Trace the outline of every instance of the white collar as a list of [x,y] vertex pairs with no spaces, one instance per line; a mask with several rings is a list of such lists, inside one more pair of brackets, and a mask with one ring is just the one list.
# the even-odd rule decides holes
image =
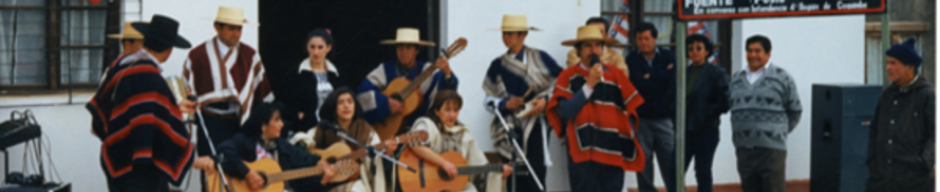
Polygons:
[[749,70],[749,69],[746,65],[745,69],[742,69],[746,72],[745,73],[749,74],[762,73],[766,71],[772,64],[773,63],[769,62],[766,64],[761,68],[756,71],[753,72]]
[[[311,59],[307,58],[302,61],[301,62],[299,66],[298,74],[304,71],[308,71],[313,72],[312,68],[310,66],[310,60]],[[326,64],[327,70],[328,72],[332,72],[338,75],[339,77],[339,74],[336,68],[332,62],[328,59],[326,59]]]
[[133,63],[134,61],[147,60],[153,61],[156,65],[158,69],[162,71],[162,67],[159,65],[161,64],[153,55],[146,51],[146,49],[141,49],[141,50],[135,53],[130,54],[126,56],[122,59],[122,63],[118,64],[121,65],[125,65]]

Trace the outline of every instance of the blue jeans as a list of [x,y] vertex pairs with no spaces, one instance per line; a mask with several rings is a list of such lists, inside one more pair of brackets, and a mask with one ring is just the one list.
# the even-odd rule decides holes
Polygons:
[[695,163],[695,174],[698,186],[698,192],[712,192],[713,185],[712,168],[714,157],[719,141],[719,129],[714,129],[712,130],[704,130],[700,132],[687,132],[686,147],[685,169],[688,170],[690,163],[694,157]]

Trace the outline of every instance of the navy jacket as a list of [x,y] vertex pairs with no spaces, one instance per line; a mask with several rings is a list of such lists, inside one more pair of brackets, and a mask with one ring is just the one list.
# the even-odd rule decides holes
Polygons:
[[[221,143],[218,149],[223,156],[221,161],[222,167],[225,173],[239,179],[244,179],[250,171],[243,161],[253,162],[257,159],[256,148],[259,143],[260,138],[252,138],[243,133],[238,133],[231,138]],[[320,159],[320,156],[308,152],[303,148],[290,145],[288,141],[282,138],[275,139],[276,145],[275,149],[267,152],[272,153],[277,150],[277,160],[282,170],[288,170],[315,166]],[[288,182],[289,187],[297,191],[320,191],[324,188],[320,183],[321,176],[314,176],[293,180]]]
[[[672,51],[657,48],[659,52],[653,57],[652,66],[649,65],[644,55],[638,51],[633,51],[625,58],[630,72],[630,79],[645,101],[637,110],[638,116],[642,118],[656,119],[671,118],[675,118],[675,73],[677,65],[675,65],[675,56]],[[668,64],[674,64],[673,68],[667,70]],[[644,78],[645,74],[650,74],[649,79]]]
[[[710,64],[705,64],[694,83],[686,86],[692,86],[691,91],[687,95],[687,108],[686,113],[687,117],[686,126],[689,133],[700,133],[706,131],[718,130],[720,122],[720,115],[728,111],[730,107],[729,100],[730,95],[729,88],[729,74],[722,68],[718,66]],[[687,74],[691,74],[690,69]]]

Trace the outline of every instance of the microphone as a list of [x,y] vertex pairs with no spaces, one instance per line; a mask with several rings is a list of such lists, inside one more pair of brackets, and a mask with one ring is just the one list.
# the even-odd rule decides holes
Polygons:
[[589,57],[589,62],[590,60],[589,67],[592,67],[597,64],[600,64],[601,62],[596,54],[590,54]]
[[333,130],[339,132],[345,132],[345,129],[335,124],[330,123],[325,121],[321,121],[319,124],[320,129],[321,128],[324,128],[328,130]]

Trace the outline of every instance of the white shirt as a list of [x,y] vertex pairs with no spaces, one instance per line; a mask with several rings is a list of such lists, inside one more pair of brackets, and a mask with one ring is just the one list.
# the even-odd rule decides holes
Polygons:
[[[593,92],[593,89],[585,84],[585,85],[582,86],[582,90],[586,98],[590,98]],[[578,65],[583,69],[590,71],[590,68],[586,67],[585,64],[583,64],[583,62]],[[586,76],[585,78],[587,78]]]
[[216,46],[219,51],[219,53],[221,57],[225,57],[231,48],[223,43],[222,40],[217,37],[216,38]]
[[767,69],[771,64],[772,63],[768,63],[758,70],[753,72],[746,68],[747,69],[744,69],[748,82],[753,85],[766,71]]

